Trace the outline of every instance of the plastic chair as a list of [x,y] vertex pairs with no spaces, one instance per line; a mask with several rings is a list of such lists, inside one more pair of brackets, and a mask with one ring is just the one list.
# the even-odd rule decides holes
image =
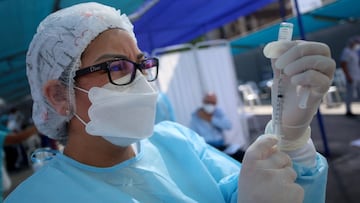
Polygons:
[[323,101],[328,108],[335,107],[340,105],[342,100],[341,99],[340,94],[337,87],[335,86],[330,86],[329,89],[325,95],[324,94]]
[[252,107],[254,107],[254,105],[261,105],[261,103],[259,95],[257,91],[251,85],[247,83],[248,84],[243,84],[238,86],[238,90],[239,90],[242,96],[243,101],[245,105],[249,105]]

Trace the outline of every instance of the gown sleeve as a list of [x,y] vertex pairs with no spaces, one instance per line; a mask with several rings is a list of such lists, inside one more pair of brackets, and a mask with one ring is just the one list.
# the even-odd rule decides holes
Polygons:
[[220,190],[223,195],[225,202],[237,202],[237,195],[238,179],[241,167],[241,163],[235,160],[226,154],[218,150],[205,142],[203,138],[190,129],[184,127],[177,124],[175,124],[188,141],[191,146],[190,146],[201,160],[206,167],[208,171],[214,179]]

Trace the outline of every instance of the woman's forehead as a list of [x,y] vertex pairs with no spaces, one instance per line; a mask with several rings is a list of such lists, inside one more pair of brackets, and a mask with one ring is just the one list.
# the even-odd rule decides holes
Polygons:
[[94,39],[88,46],[85,50],[82,55],[82,65],[85,66],[88,64],[92,64],[111,59],[111,56],[116,55],[121,55],[132,60],[137,60],[141,53],[135,42],[132,38],[126,31],[119,29],[111,29],[103,32]]

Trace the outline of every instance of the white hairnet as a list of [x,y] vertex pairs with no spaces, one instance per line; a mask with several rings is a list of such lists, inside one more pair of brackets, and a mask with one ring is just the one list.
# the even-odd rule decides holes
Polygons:
[[80,58],[82,53],[93,39],[105,30],[113,28],[119,28],[128,32],[133,38],[136,44],[135,36],[133,32],[133,26],[125,14],[121,15],[120,10],[116,10],[111,7],[96,3],[82,3],[63,9],[51,14],[42,21],[38,27],[37,32],[34,36],[30,44],[26,59],[27,67],[27,74],[34,103],[33,106],[33,120],[40,132],[52,138],[62,141],[66,141],[67,136],[66,131],[66,125],[73,115],[63,116],[59,115],[55,110],[47,101],[43,94],[43,85],[49,80],[58,79],[64,84],[68,86],[69,92],[69,110],[74,110],[73,81],[74,72],[80,67]]

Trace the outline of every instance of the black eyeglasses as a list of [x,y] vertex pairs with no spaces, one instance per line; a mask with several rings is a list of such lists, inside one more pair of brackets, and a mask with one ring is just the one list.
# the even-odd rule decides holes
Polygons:
[[[153,81],[157,79],[158,71],[158,58],[149,58],[142,60],[139,64],[124,58],[115,58],[115,59],[81,69],[76,71],[74,79],[85,75],[91,73],[99,71],[106,71],[108,75],[109,80],[112,84],[120,86],[130,84],[134,79],[136,75],[136,71],[137,69],[141,71],[149,82]],[[123,80],[116,80],[120,78],[123,78]],[[125,76],[131,76],[129,77],[123,77]]]

